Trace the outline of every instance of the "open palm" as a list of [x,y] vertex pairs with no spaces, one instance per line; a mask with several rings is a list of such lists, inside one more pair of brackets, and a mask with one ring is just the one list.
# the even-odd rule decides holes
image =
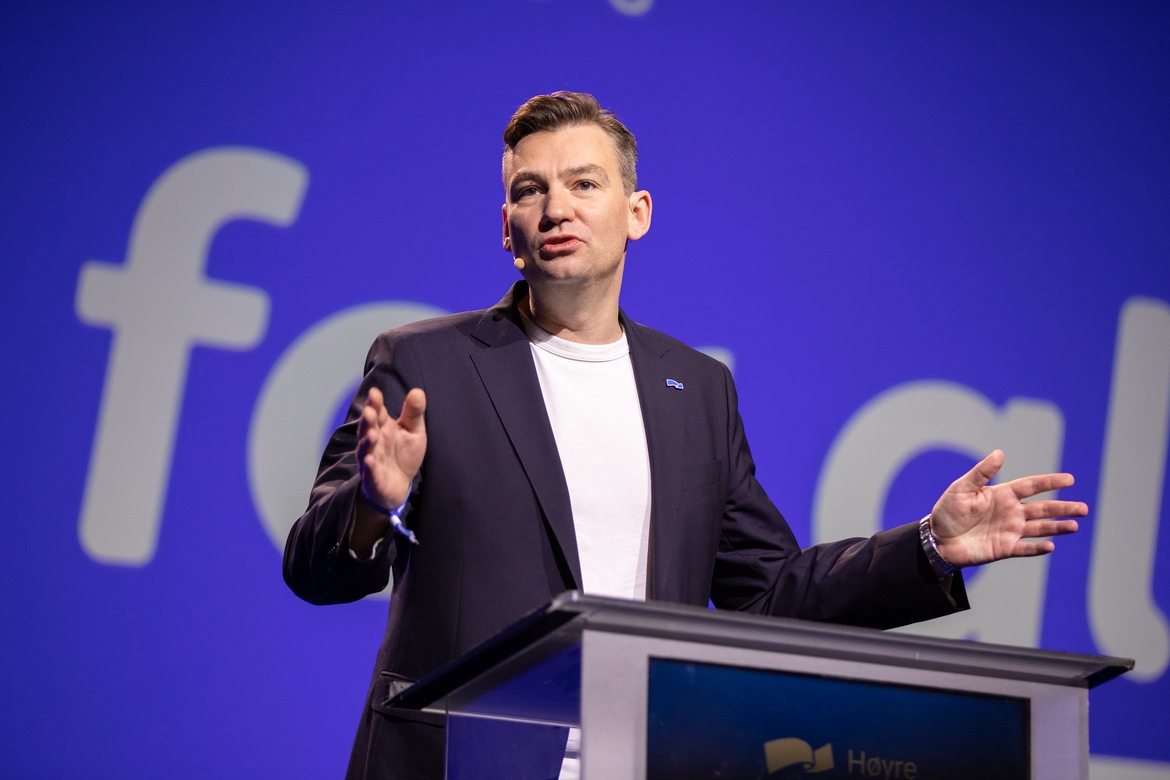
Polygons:
[[1052,500],[1025,501],[1042,493],[1070,487],[1074,482],[1072,475],[1065,473],[1030,476],[995,485],[989,484],[1003,465],[1003,451],[995,450],[947,489],[934,506],[930,522],[940,553],[947,562],[958,567],[978,565],[1005,558],[1034,556],[1050,553],[1055,549],[1054,543],[1042,538],[1076,532],[1077,520],[1056,518],[1085,516],[1089,509],[1083,502]]
[[381,392],[376,388],[370,388],[366,405],[359,420],[357,455],[363,495],[370,504],[389,510],[399,506],[407,497],[412,479],[421,466],[426,448],[426,434],[424,416],[426,404],[425,394],[420,388],[412,389],[405,398],[401,412],[397,419],[391,417],[386,409]]

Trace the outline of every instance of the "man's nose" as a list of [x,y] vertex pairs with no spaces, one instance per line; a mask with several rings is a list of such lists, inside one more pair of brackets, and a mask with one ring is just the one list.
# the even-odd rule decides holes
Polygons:
[[542,216],[542,222],[551,225],[557,225],[572,218],[572,205],[569,192],[564,188],[555,186],[550,188],[546,194]]

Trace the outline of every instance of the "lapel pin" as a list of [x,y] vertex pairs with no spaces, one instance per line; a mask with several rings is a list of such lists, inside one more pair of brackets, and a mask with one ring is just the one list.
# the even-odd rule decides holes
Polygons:
[[668,378],[666,381],[666,386],[676,388],[680,390],[684,389],[684,384],[673,379]]

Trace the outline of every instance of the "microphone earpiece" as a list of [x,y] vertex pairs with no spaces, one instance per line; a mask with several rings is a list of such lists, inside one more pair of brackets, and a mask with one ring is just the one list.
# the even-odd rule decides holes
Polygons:
[[514,260],[514,265],[517,270],[523,270],[525,266],[525,262],[523,258],[517,256]]

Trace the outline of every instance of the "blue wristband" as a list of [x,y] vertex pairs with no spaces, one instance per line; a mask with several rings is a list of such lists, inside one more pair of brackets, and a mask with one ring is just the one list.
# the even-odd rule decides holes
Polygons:
[[411,482],[406,499],[394,509],[390,510],[366,498],[367,503],[374,509],[389,518],[393,530],[414,545],[419,543],[415,534],[407,528],[402,519],[409,509],[409,498],[419,483],[420,479],[417,473]]

